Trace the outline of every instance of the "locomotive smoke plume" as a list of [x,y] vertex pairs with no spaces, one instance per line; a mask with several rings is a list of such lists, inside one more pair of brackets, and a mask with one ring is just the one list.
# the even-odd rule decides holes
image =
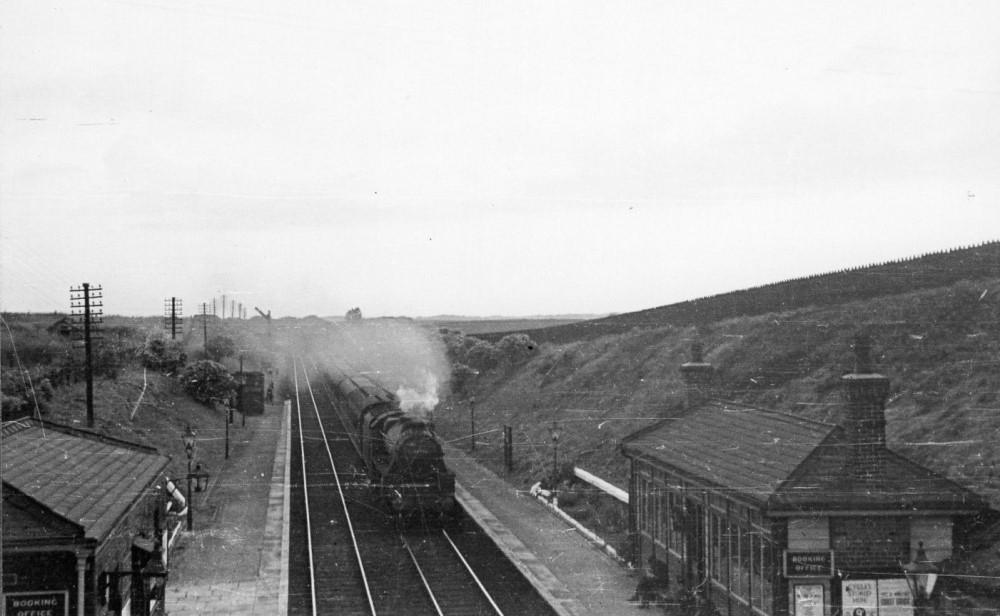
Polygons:
[[422,387],[411,387],[401,384],[395,393],[400,401],[400,406],[402,410],[419,417],[428,418],[429,413],[435,408],[439,401],[438,390],[438,379],[431,373],[425,370]]
[[422,326],[407,318],[380,318],[349,321],[336,321],[313,317],[276,321],[275,347],[283,354],[307,358],[321,369],[328,368],[349,373],[366,374],[377,381],[390,392],[394,392],[400,401],[402,410],[427,419],[448,387],[451,370],[444,343],[436,330]]

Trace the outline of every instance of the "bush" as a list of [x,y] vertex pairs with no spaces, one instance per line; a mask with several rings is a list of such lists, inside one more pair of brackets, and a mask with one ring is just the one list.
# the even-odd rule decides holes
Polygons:
[[201,360],[190,365],[182,373],[180,379],[186,392],[197,401],[207,405],[227,400],[236,393],[236,381],[222,364],[208,360]]
[[168,341],[160,337],[149,339],[142,351],[141,358],[143,364],[146,368],[169,373],[180,371],[186,362],[187,358],[182,345],[174,341]]
[[2,397],[2,412],[4,420],[33,414],[37,403],[39,411],[44,412],[54,397],[55,391],[51,382],[45,375],[45,367],[35,367],[25,372],[6,370],[0,379],[0,388],[3,392]]
[[466,357],[468,365],[474,369],[481,371],[487,371],[496,367],[499,363],[500,355],[496,348],[490,343],[480,339],[470,338],[475,343],[467,350]]
[[7,421],[30,415],[28,402],[19,396],[10,396],[6,394],[0,394],[0,413],[3,421]]
[[464,364],[459,363],[453,365],[451,377],[451,388],[454,394],[464,397],[472,393],[472,389],[471,385],[474,378],[478,375],[477,371]]

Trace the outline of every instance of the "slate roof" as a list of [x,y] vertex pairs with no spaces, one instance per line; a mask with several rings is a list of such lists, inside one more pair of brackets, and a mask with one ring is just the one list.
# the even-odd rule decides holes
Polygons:
[[865,480],[852,479],[848,468],[852,450],[843,433],[838,431],[813,454],[790,478],[770,502],[772,509],[833,511],[857,508],[860,503],[866,510],[921,510],[978,511],[989,507],[985,499],[955,482],[924,467],[888,449],[883,450],[883,465],[880,473]]
[[667,463],[685,473],[717,485],[763,505],[815,449],[824,440],[835,430],[836,426],[779,413],[725,403],[711,402],[682,417],[669,420],[626,438],[623,447],[627,455],[644,455]]
[[669,466],[704,483],[717,486],[738,498],[749,501],[769,510],[953,510],[974,511],[987,507],[982,498],[954,482],[886,449],[882,474],[871,480],[854,480],[846,468],[852,452],[846,435],[840,426],[805,419],[789,414],[740,406],[730,403],[710,402],[686,415],[665,421],[630,435],[623,442],[623,452],[630,457],[646,457]]
[[56,514],[43,505],[25,495],[6,482],[3,482],[2,540],[4,545],[16,544],[45,544],[53,542],[80,543],[85,542],[84,528]]
[[20,420],[4,426],[2,444],[4,450],[2,469],[4,482],[71,522],[83,527],[86,538],[101,542],[111,533],[119,519],[157,478],[170,460],[153,449],[77,429],[29,420]]

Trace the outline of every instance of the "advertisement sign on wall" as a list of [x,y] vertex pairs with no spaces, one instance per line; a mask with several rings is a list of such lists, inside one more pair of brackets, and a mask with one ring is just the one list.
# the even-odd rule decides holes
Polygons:
[[906,579],[863,580],[849,580],[843,582],[842,604],[844,616],[915,616],[911,591]]
[[879,616],[914,616],[914,611],[912,595],[906,579],[884,579],[878,581],[878,596]]
[[842,584],[842,603],[844,616],[877,616],[877,584],[875,580],[845,580]]
[[794,616],[824,616],[825,602],[824,587],[820,584],[810,584],[806,585],[794,585]]

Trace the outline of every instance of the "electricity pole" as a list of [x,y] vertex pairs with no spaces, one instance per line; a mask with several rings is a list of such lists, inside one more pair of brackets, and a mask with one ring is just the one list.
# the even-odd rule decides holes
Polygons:
[[183,327],[183,319],[181,318],[182,308],[182,300],[172,297],[168,300],[164,299],[164,328],[171,332],[171,338],[175,340],[178,327]]
[[91,327],[100,323],[102,319],[102,303],[92,301],[102,299],[102,287],[91,288],[90,283],[82,283],[80,288],[71,288],[71,310],[75,326],[83,325],[82,338],[85,354],[86,404],[87,425],[92,428],[94,424],[93,391],[92,336]]

